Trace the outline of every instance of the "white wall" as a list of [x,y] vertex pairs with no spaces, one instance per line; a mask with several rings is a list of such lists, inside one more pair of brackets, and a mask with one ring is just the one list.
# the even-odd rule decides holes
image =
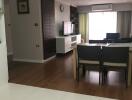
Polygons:
[[[43,45],[42,38],[41,15],[41,0],[29,0],[29,2],[30,14],[18,14],[17,11],[17,0],[10,0],[11,10],[11,17],[12,31],[13,37],[12,35],[13,43],[13,52],[14,60],[27,61],[39,62],[43,61]],[[40,25],[37,27],[35,27],[34,24],[37,23]],[[41,47],[36,47],[36,45],[38,45]]]
[[[7,59],[7,50],[6,45],[5,30],[5,25],[4,18],[4,14],[0,14],[0,42],[1,40],[0,47],[0,86],[6,83],[8,83],[8,74]],[[3,5],[2,1],[4,0],[0,0],[0,8],[2,4]]]

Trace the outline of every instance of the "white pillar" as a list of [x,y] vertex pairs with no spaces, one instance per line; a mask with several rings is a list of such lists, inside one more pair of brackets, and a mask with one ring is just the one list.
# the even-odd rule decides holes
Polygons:
[[6,43],[5,32],[5,28],[4,13],[4,8],[3,10],[4,6],[4,5],[3,1],[5,0],[0,0],[0,86],[6,84],[4,83],[8,83],[8,72],[7,57],[7,50]]

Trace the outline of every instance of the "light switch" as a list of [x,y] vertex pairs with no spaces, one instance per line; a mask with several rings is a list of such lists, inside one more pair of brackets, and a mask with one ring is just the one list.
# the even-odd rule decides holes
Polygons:
[[36,44],[36,47],[39,48],[41,46],[38,44]]
[[36,27],[40,25],[38,23],[34,23],[35,28]]

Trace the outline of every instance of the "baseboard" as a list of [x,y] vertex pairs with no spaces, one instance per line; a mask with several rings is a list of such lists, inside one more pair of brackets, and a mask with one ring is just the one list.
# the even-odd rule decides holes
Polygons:
[[34,63],[44,63],[44,60],[37,60],[25,59],[19,59],[13,58],[13,61],[25,62]]
[[57,56],[55,55],[43,61],[46,62],[47,62],[55,58]]
[[13,52],[9,52],[8,51],[7,56],[13,55]]
[[13,61],[23,62],[36,63],[44,63],[49,61],[55,58],[57,56],[55,55],[45,60],[38,60],[26,59],[21,59],[13,58]]

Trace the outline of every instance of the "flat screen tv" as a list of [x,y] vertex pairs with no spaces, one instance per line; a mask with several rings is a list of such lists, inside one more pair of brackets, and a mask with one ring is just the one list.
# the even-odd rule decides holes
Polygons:
[[70,22],[63,22],[63,35],[69,35],[73,33],[73,24]]

